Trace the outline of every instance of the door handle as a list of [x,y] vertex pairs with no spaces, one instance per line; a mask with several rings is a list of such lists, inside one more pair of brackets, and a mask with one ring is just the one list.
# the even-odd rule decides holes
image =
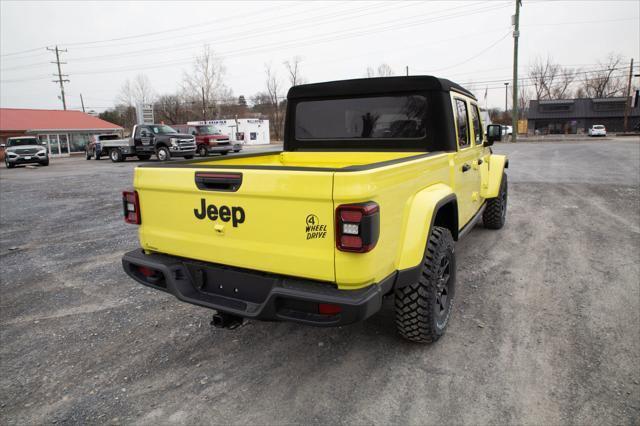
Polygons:
[[462,167],[462,172],[466,172],[471,169],[471,166],[468,164],[464,164]]

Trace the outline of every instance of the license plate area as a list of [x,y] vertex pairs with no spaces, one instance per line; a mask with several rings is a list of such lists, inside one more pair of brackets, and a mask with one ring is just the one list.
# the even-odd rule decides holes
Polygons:
[[192,283],[196,290],[205,293],[259,304],[265,301],[277,280],[272,276],[255,272],[248,272],[241,270],[220,266],[212,266],[207,264],[196,262],[184,262],[189,273]]

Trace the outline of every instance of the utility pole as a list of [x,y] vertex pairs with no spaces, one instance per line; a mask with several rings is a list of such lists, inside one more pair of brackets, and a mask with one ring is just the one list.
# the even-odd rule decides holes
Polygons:
[[206,109],[205,96],[205,92],[204,87],[201,87],[202,97],[202,107],[203,121],[206,121]]
[[409,76],[409,68],[407,64],[406,69],[406,76]]
[[82,94],[80,94],[80,98],[82,107],[83,114],[85,112],[85,108],[83,100]]
[[518,71],[518,49],[519,27],[519,20],[521,0],[516,0],[516,10],[513,23],[514,29],[513,33],[514,43],[513,72],[513,79],[512,90],[513,94],[512,113],[512,142],[517,142],[518,106],[518,89],[517,85]]
[[626,93],[625,107],[624,114],[624,133],[628,132],[628,118],[629,112],[631,105],[630,95],[631,85],[633,73],[633,58],[631,58],[628,82]]
[[509,82],[506,82],[504,83],[505,87],[505,106],[504,111],[505,109],[505,115],[508,109],[508,88]]
[[[68,77],[68,75],[62,74],[61,68],[61,64],[67,64],[64,62],[60,62],[59,52],[67,52],[66,48],[63,50],[58,48],[56,44],[55,49],[47,48],[47,50],[55,52],[56,56],[56,61],[51,63],[57,64],[58,73],[57,74],[58,80],[53,80],[54,83],[59,83],[61,92],[61,97],[63,105],[64,110],[66,110],[66,102],[64,88],[64,83],[71,81],[67,79],[63,79],[63,77]],[[53,75],[56,76],[56,74]]]

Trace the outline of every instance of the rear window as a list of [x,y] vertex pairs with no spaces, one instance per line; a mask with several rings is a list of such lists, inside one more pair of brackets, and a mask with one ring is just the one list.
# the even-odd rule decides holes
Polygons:
[[306,101],[301,101],[296,105],[295,116],[295,138],[299,140],[372,139],[423,139],[427,134],[426,122],[427,106],[427,99],[419,94],[409,96],[392,96]]
[[604,129],[604,126],[602,125],[594,125],[593,128],[596,129]]

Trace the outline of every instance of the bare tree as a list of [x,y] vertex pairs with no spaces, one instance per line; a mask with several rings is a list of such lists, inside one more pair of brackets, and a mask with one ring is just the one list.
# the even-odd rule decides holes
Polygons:
[[302,63],[302,58],[299,56],[294,56],[291,61],[288,60],[283,63],[287,69],[289,76],[289,81],[292,87],[294,86],[305,83],[305,78],[301,75],[300,66],[301,61]]
[[120,91],[116,99],[116,103],[128,106],[133,106],[135,102],[131,82],[128,78],[123,84],[120,89]]
[[396,75],[393,70],[387,63],[382,63],[375,69],[369,65],[367,68],[365,74],[367,78],[376,77],[383,77]]
[[563,67],[555,62],[549,57],[544,60],[539,58],[532,64],[529,70],[529,78],[534,85],[535,95],[537,100],[552,99],[560,99],[572,97],[573,87],[576,79],[579,73],[579,70]]
[[221,59],[217,57],[209,45],[205,45],[201,54],[195,57],[191,73],[184,72],[183,77],[183,84],[184,96],[191,102],[195,104],[199,103],[203,117],[208,117],[208,114],[215,114],[217,103],[221,100],[231,96],[231,91],[224,85],[224,77],[226,70]]
[[585,90],[584,91],[584,87],[581,86],[577,88],[574,95],[575,98],[586,98],[588,97]]
[[368,66],[366,70],[365,75],[367,78],[371,78],[376,76],[375,74],[375,70],[370,66]]
[[185,104],[179,95],[162,95],[156,100],[154,107],[156,118],[159,121],[164,121],[170,124],[179,124],[188,121],[188,110],[185,106]]
[[616,74],[622,64],[623,60],[622,56],[618,54],[610,53],[605,62],[598,61],[598,70],[585,73],[580,87],[587,97],[598,98],[605,98],[624,95],[625,84],[624,79]]
[[267,92],[271,106],[271,111],[270,118],[275,139],[281,141],[283,122],[283,115],[281,109],[280,99],[282,99],[281,92],[281,84],[276,71],[275,72],[270,64],[265,64],[265,80]]
[[396,75],[395,74],[393,70],[388,64],[384,63],[383,63],[378,66],[377,72],[378,76],[383,77]]
[[529,88],[525,85],[524,81],[520,81],[518,89],[518,99],[519,119],[526,119],[527,115],[528,115],[529,105],[531,98],[531,92]]
[[129,106],[134,106],[138,104],[147,104],[153,102],[155,94],[148,76],[144,74],[139,74],[132,80],[127,79],[121,87],[120,92],[116,100],[117,103]]

